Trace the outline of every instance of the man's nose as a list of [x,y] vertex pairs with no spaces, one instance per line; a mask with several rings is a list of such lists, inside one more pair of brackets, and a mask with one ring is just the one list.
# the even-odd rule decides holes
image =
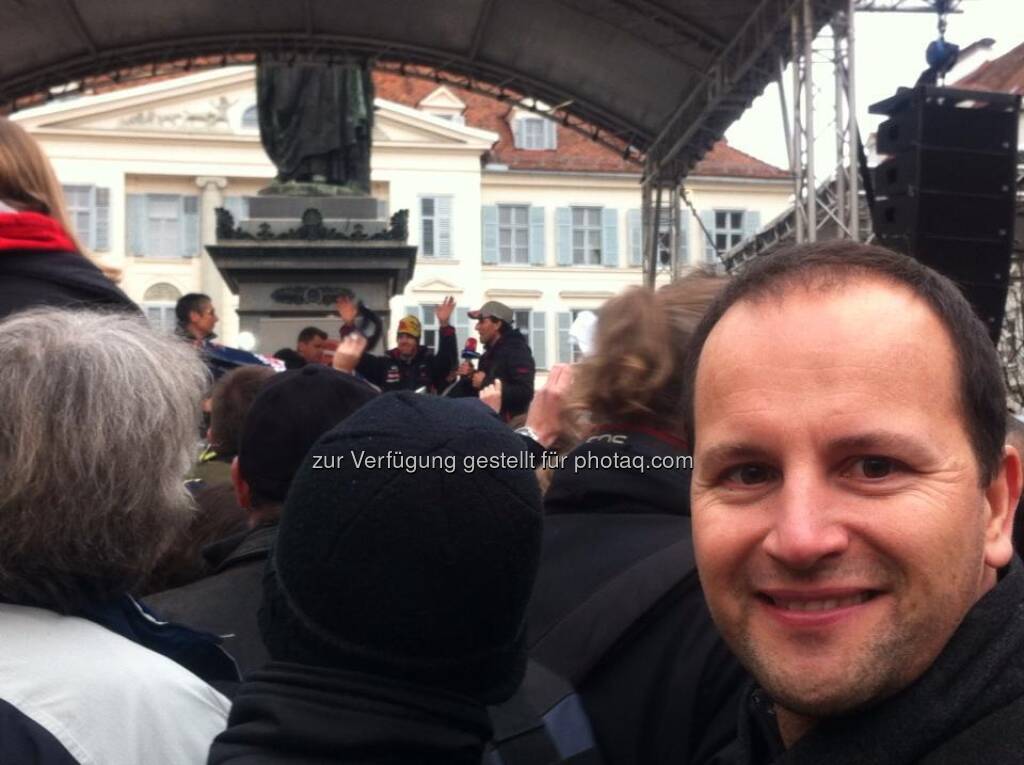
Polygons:
[[801,570],[812,568],[825,558],[842,554],[849,546],[849,536],[836,511],[838,498],[824,477],[797,474],[788,476],[776,497],[772,526],[763,543],[765,553],[790,569]]

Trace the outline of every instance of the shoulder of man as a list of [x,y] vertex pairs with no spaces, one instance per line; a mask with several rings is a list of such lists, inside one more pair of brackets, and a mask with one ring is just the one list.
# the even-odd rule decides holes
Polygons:
[[5,646],[0,659],[0,675],[12,680],[4,687],[4,696],[13,702],[19,712],[44,727],[77,761],[121,765],[134,765],[151,760],[155,751],[167,762],[203,762],[213,737],[225,727],[230,701],[180,665],[92,622],[36,608],[0,604],[0,624],[4,625]]

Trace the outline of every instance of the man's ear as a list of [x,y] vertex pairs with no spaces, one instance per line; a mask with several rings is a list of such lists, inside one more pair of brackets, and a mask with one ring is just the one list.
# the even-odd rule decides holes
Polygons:
[[231,464],[231,480],[234,488],[237,504],[243,509],[248,510],[252,510],[251,490],[241,473],[239,463],[239,459],[236,455]]
[[1007,445],[1004,449],[1004,453],[1000,469],[985,491],[989,514],[986,527],[985,550],[985,563],[996,570],[1008,564],[1013,554],[1013,541],[1012,536],[1015,513],[1022,489],[1022,465],[1020,456],[1014,447]]

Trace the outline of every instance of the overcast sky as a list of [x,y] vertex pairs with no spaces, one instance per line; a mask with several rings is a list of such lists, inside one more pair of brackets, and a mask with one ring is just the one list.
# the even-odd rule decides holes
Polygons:
[[[936,14],[912,13],[858,13],[855,21],[856,95],[861,136],[866,140],[881,118],[867,114],[868,106],[893,94],[899,86],[912,86],[926,65],[924,56],[927,44],[938,37]],[[1006,53],[1024,41],[1024,0],[962,0],[962,13],[948,16],[946,39],[964,47],[985,36],[997,41],[991,52],[981,54],[955,69],[946,80],[950,84],[986,60]],[[788,163],[780,114],[778,88],[773,83],[726,133],[729,144],[782,168]],[[827,161],[816,162],[819,181],[827,177],[834,153],[834,125],[833,70],[827,59],[831,57],[831,37],[819,37],[816,47],[814,78],[818,91],[816,98],[816,154]],[[792,73],[787,68],[785,80],[788,91]]]

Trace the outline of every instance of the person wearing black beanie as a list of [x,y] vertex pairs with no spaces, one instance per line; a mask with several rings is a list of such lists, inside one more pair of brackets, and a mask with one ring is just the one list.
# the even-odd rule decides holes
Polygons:
[[[238,453],[230,467],[236,500],[248,516],[249,529],[203,547],[202,555],[212,574],[195,582],[146,597],[146,602],[159,616],[225,637],[222,645],[236,661],[242,677],[267,663],[268,655],[257,625],[256,615],[262,594],[262,571],[277,533],[278,519],[291,482],[316,440],[378,394],[373,388],[354,377],[322,365],[314,364],[295,370],[277,374],[265,381],[246,415],[239,438]],[[218,688],[230,696],[236,687],[224,685]]]
[[226,729],[212,746],[209,763],[330,762],[366,765],[478,765],[491,730],[485,706],[508,699],[521,682],[526,662],[524,617],[539,559],[542,514],[540,490],[520,440],[480,402],[393,393],[370,402],[318,441],[295,477],[284,507],[277,543],[265,572],[260,627],[272,660],[265,670],[253,673],[239,691]]

